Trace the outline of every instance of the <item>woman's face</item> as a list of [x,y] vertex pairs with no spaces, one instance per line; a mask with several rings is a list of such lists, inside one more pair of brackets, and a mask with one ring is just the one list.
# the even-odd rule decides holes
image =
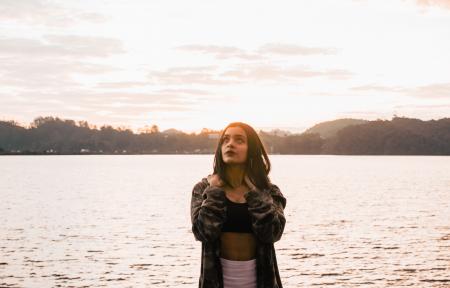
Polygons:
[[240,127],[229,127],[225,132],[223,137],[223,141],[221,149],[223,161],[227,164],[242,164],[246,163],[247,159],[248,144],[247,140],[247,136],[244,130]]

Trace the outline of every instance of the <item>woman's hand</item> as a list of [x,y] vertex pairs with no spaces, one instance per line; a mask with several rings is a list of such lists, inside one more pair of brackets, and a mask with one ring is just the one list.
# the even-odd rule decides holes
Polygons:
[[208,175],[207,179],[211,187],[212,186],[221,187],[225,184],[223,182],[217,174],[211,174],[213,175]]

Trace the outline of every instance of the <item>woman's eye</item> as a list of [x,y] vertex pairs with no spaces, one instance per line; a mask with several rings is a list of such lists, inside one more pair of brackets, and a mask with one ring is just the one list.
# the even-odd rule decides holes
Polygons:
[[[244,140],[242,139],[237,139],[236,142],[240,143],[244,143]],[[225,143],[229,141],[231,139],[229,138],[224,138],[223,142]]]

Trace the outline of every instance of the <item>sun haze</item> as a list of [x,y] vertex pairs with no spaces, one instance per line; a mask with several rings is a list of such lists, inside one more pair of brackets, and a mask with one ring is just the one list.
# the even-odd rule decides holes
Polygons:
[[55,116],[97,124],[121,125],[134,129],[155,123],[162,129],[174,128],[188,132],[198,131],[205,127],[219,129],[234,121],[246,122],[259,129],[278,128],[299,132],[319,122],[339,118],[390,119],[394,114],[426,120],[447,117],[450,108],[450,1],[423,1],[403,0],[381,1],[325,1],[168,1],[35,1],[5,1],[0,9],[0,62],[0,110],[1,120],[13,120],[27,124],[38,116]]

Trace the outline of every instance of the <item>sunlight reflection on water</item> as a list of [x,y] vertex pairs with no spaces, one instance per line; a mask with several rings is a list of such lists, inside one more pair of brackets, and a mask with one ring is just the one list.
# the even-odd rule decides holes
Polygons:
[[[200,273],[201,242],[195,241],[190,229],[190,199],[192,187],[212,170],[213,155],[150,155],[146,156],[30,156],[0,157],[0,287],[52,287],[56,286],[97,287],[197,287]],[[275,244],[281,277],[285,287],[331,286],[336,287],[400,287],[405,286],[428,287],[450,287],[450,162],[447,156],[304,156],[270,155],[273,167],[271,178],[281,189],[287,200],[285,213],[287,221],[283,238]]]

